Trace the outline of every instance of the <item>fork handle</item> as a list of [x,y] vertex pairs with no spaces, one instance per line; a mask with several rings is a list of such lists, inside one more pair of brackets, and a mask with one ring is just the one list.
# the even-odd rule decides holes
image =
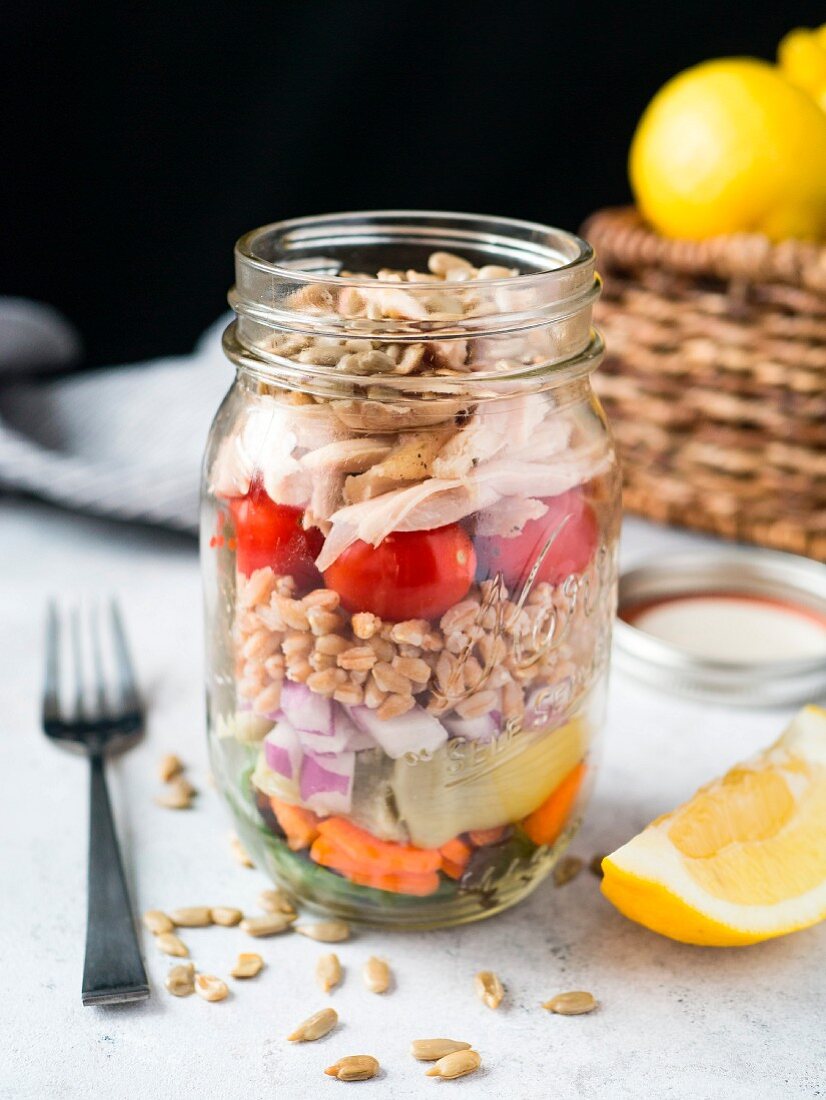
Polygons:
[[87,929],[82,995],[83,1005],[106,1005],[141,1000],[149,995],[149,985],[141,957],[114,824],[104,771],[103,753],[93,753],[90,758],[90,812]]

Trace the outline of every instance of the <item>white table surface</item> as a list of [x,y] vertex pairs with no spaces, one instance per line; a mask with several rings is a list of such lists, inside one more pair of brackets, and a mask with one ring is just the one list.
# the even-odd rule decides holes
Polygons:
[[[233,984],[230,998],[218,1004],[170,997],[161,985],[170,962],[142,937],[153,996],[140,1005],[106,1009],[83,1008],[79,999],[84,935],[87,790],[86,762],[54,749],[37,729],[43,601],[48,592],[109,591],[119,594],[151,711],[145,741],[108,771],[136,909],[220,903],[252,909],[265,878],[232,862],[227,845],[229,818],[216,792],[208,786],[202,689],[200,595],[196,549],[183,539],[65,515],[45,507],[8,501],[0,505],[0,697],[4,701],[0,740],[3,896],[0,906],[0,1096],[12,1098],[185,1098],[311,1100],[355,1089],[374,1097],[412,1098],[456,1090],[467,1098],[715,1098],[772,1100],[826,1095],[826,926],[746,949],[714,950],[678,945],[635,926],[612,909],[588,872],[561,889],[547,883],[513,912],[460,930],[417,934],[360,933],[338,949],[347,977],[330,999],[342,1018],[339,1028],[319,1044],[291,1045],[283,1037],[299,1021],[328,1000],[315,986],[312,966],[322,947],[297,935],[255,942],[268,967],[255,981]],[[688,797],[697,786],[773,739],[790,713],[720,709],[666,698],[615,678],[611,688],[603,768],[585,826],[571,850],[586,857],[618,846],[656,815]],[[435,1034],[470,1040],[483,1055],[484,1071],[461,1081],[436,1083],[406,1052],[410,1039]],[[195,810],[178,814],[154,806],[156,760],[171,749],[184,758],[201,793]],[[189,930],[184,934],[198,968],[225,976],[236,954],[251,943],[238,929]],[[628,520],[622,552],[626,563],[650,553],[702,544],[706,540]],[[373,1053],[382,1061],[383,1075],[372,1082],[349,1086],[323,1077],[323,1067],[346,1053]],[[565,989],[590,989],[602,1003],[590,1017],[553,1017],[539,1003]],[[384,998],[365,992],[359,966],[372,952],[389,958],[398,986]],[[496,1013],[481,1005],[473,991],[473,975],[480,968],[495,968],[507,986],[507,1000]]]

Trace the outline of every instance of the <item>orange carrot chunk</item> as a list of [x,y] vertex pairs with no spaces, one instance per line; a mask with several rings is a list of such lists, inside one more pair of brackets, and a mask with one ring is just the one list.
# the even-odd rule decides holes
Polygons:
[[330,817],[319,823],[318,832],[332,842],[342,852],[361,863],[367,863],[382,871],[389,872],[395,871],[412,874],[425,874],[439,869],[442,858],[438,849],[424,849],[379,839],[342,817]]
[[396,893],[418,896],[426,896],[435,892],[439,886],[439,877],[435,871],[421,874],[382,871],[373,865],[361,863],[353,859],[323,836],[319,836],[313,844],[310,853],[312,859],[320,865],[338,872],[356,884]]
[[542,804],[522,821],[522,828],[531,840],[538,845],[550,845],[558,838],[568,821],[587,769],[584,762],[580,762],[562,781]]
[[270,805],[279,825],[286,835],[288,845],[291,850],[296,851],[309,847],[318,835],[318,827],[319,819],[312,811],[283,801],[273,796],[270,799]]
[[439,850],[443,857],[454,863],[461,864],[466,864],[469,860],[472,853],[471,847],[460,838],[456,837],[445,844],[441,846]]
[[462,875],[470,859],[472,852],[472,848],[458,837],[456,837],[440,847],[439,851],[442,856],[442,871],[451,878],[458,880]]

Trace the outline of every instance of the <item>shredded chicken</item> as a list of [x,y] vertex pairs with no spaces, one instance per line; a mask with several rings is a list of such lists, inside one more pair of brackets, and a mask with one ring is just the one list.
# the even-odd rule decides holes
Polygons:
[[361,540],[377,546],[391,531],[427,530],[457,521],[468,515],[490,508],[503,498],[516,497],[556,496],[603,471],[611,458],[598,446],[590,445],[570,452],[550,463],[531,463],[504,458],[483,464],[461,479],[431,478],[408,488],[394,490],[340,509],[330,517],[332,526],[317,562],[322,572],[353,542]]
[[410,482],[424,480],[429,476],[434,459],[449,436],[453,434],[452,429],[432,429],[427,431],[401,434],[396,447],[389,451],[382,460],[357,476],[351,476],[345,481],[344,498],[348,504],[373,498],[394,489],[403,487]]
[[336,441],[307,452],[301,459],[301,465],[318,477],[332,474],[359,474],[370,469],[380,463],[393,449],[392,441],[375,439],[368,437],[359,437]]
[[442,449],[432,465],[432,475],[437,478],[464,477],[480,464],[494,457],[506,446],[529,446],[535,429],[541,423],[547,412],[547,405],[537,394],[498,402],[484,403],[477,408],[467,423]]
[[534,498],[513,496],[499,500],[491,507],[481,513],[475,521],[475,533],[480,536],[495,536],[503,538],[512,538],[519,535],[528,521],[539,519],[548,511],[548,507],[540,500]]

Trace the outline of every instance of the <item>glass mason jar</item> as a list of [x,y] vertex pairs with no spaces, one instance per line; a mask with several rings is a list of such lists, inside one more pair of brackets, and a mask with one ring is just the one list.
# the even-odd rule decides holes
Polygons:
[[524,222],[451,214],[375,212],[295,220],[253,231],[236,246],[235,319],[223,339],[237,377],[215,419],[205,461],[202,532],[208,655],[208,711],[212,767],[256,863],[307,905],[345,918],[401,927],[433,927],[477,919],[516,903],[546,875],[576,830],[595,775],[595,742],[602,717],[615,591],[620,486],[612,439],[588,378],[604,351],[590,317],[599,288],[591,247],[568,233]]

